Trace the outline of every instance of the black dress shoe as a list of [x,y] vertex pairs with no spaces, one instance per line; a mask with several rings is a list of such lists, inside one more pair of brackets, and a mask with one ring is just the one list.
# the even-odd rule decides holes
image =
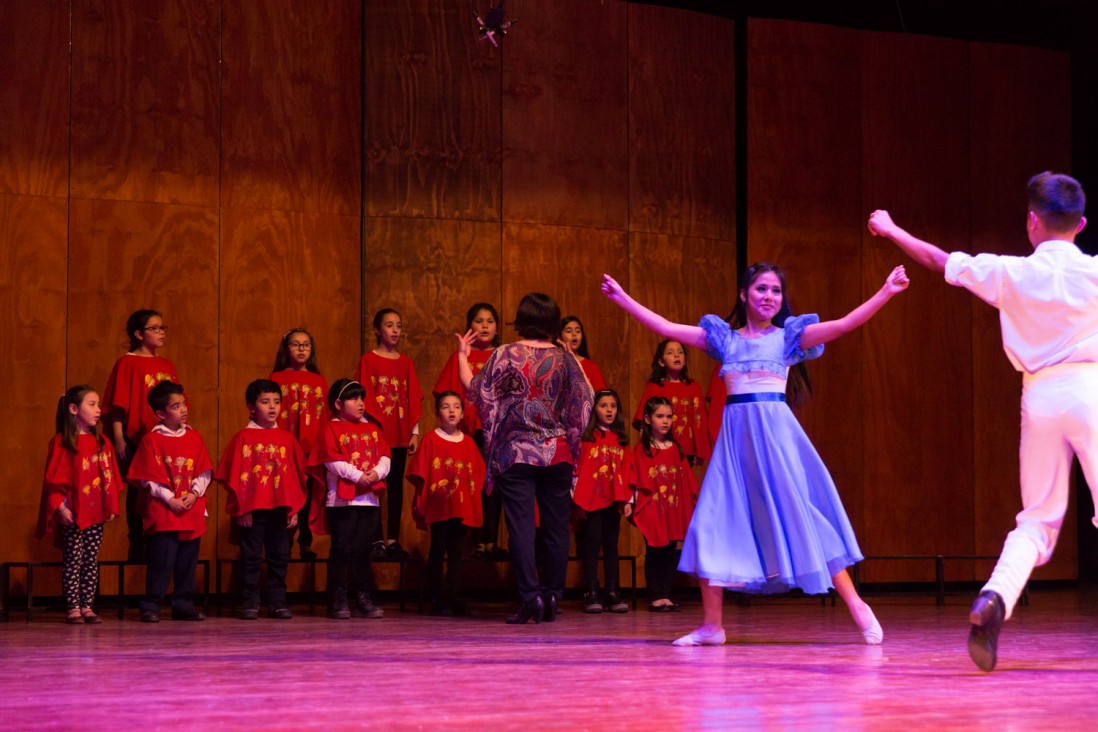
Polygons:
[[279,608],[275,608],[270,610],[270,616],[272,619],[285,620],[293,619],[292,611],[286,607]]
[[554,622],[560,613],[559,604],[555,594],[548,593],[543,596],[543,603],[544,607],[543,618],[544,622]]
[[140,622],[145,623],[157,623],[161,621],[158,613],[152,611],[142,610],[140,614]]
[[173,621],[206,621],[206,614],[194,608],[186,611],[178,612],[173,611],[171,617]]
[[997,641],[1005,616],[1005,605],[1000,594],[986,590],[981,592],[974,602],[969,615],[971,627],[968,643],[968,650],[971,658],[982,671],[989,672],[993,670],[997,661]]
[[259,607],[245,607],[240,612],[240,619],[245,620],[257,620],[259,617]]
[[508,624],[525,624],[532,618],[537,625],[542,622],[545,609],[544,603],[540,595],[523,603],[516,614],[509,617],[505,622]]
[[302,545],[300,547],[300,559],[310,561],[316,560],[318,556],[316,552],[312,550],[310,546]]

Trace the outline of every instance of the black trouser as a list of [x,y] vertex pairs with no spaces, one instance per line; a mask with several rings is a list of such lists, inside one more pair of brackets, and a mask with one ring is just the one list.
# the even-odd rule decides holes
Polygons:
[[331,546],[328,564],[328,591],[330,596],[335,590],[346,590],[351,595],[360,591],[369,591],[371,583],[370,544],[379,520],[379,508],[374,506],[343,506],[325,508],[331,539]]
[[286,577],[290,551],[290,533],[286,526],[288,510],[285,506],[280,508],[255,510],[251,512],[252,523],[250,527],[238,526],[242,566],[242,588],[243,604],[245,608],[258,608],[260,603],[259,579],[261,561],[266,553],[268,603],[271,608],[278,609],[287,607],[286,594]]
[[[460,593],[462,561],[462,546],[467,529],[460,518],[453,518],[448,520],[435,522],[430,527],[430,535],[431,539],[427,565],[430,597],[436,602],[448,599],[457,599]],[[444,576],[444,557],[447,561],[448,571]]]
[[[499,540],[499,529],[502,507],[501,497],[498,491],[493,491],[491,495],[482,490],[481,492],[483,523],[477,533],[477,542],[484,544],[497,544]],[[474,441],[483,458],[484,454],[484,436],[482,431],[478,430],[473,437]]]
[[647,546],[645,557],[645,576],[648,589],[648,598],[650,602],[661,599],[670,599],[674,574],[677,567],[677,558],[675,548],[675,542],[671,542],[667,545],[660,547]]
[[387,533],[383,536],[382,527],[380,521],[371,535],[373,541],[387,539],[391,541],[399,541],[400,530],[402,518],[404,475],[408,454],[408,448],[391,448],[391,458],[390,471],[385,478],[386,492]]
[[313,485],[315,478],[309,477],[304,488],[306,495],[305,503],[298,513],[298,519],[297,528],[298,534],[297,539],[299,546],[302,550],[311,549],[314,537],[309,522],[312,502],[311,500]]
[[[570,498],[571,479],[574,468],[567,463],[543,467],[520,464],[514,465],[496,478],[494,490],[499,492],[506,518],[510,536],[509,545],[521,602],[527,602],[544,593],[551,593],[562,599],[568,558]],[[544,553],[540,583],[535,558],[535,504],[539,510]]]
[[199,552],[200,539],[180,540],[178,531],[166,531],[146,535],[145,542],[147,556],[146,593],[140,604],[141,611],[159,612],[164,602],[170,580],[175,579],[171,603],[173,613],[186,613],[194,609],[194,597],[196,593],[196,569]]
[[[138,508],[138,499],[140,492],[148,489],[143,488],[133,488],[125,491],[125,514],[129,546],[128,553],[128,560],[137,562],[145,558],[143,518]],[[120,484],[125,486],[132,458],[138,447],[126,439],[128,454],[127,460],[118,460]]]
[[585,589],[589,591],[598,590],[598,559],[600,546],[603,553],[605,586],[616,590],[619,586],[619,559],[618,546],[620,530],[621,514],[614,505],[597,511],[587,512],[587,516],[580,526],[580,549],[583,566]]

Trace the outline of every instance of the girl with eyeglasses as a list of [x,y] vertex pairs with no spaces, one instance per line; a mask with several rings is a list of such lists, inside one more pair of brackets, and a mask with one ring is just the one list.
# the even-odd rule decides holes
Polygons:
[[[160,312],[149,309],[141,309],[132,313],[127,320],[126,331],[129,338],[129,351],[116,361],[103,394],[103,408],[106,413],[107,435],[113,444],[122,478],[124,482],[135,450],[144,434],[158,423],[159,419],[150,407],[147,400],[149,391],[161,381],[180,382],[173,362],[157,354],[166,341],[167,327]],[[143,521],[137,506],[138,491],[126,491],[126,517],[129,540],[129,561],[144,561]]]

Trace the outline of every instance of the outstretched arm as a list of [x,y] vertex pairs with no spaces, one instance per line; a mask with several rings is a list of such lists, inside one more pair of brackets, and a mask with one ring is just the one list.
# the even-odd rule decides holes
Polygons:
[[830,342],[864,324],[894,295],[906,289],[910,283],[902,265],[893,269],[885,283],[873,296],[842,318],[810,325],[805,328],[800,343],[802,349],[807,349],[817,345]]
[[882,236],[891,240],[918,263],[935,272],[943,274],[948,254],[934,244],[918,239],[894,223],[886,210],[876,210],[871,215],[868,221],[868,231],[875,236]]
[[604,274],[601,289],[605,295],[645,327],[662,336],[679,342],[684,345],[705,349],[706,339],[704,330],[700,327],[674,323],[637,302],[627,294],[613,278]]

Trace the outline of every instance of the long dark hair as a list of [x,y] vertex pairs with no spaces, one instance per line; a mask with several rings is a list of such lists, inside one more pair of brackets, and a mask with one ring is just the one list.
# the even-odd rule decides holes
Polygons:
[[[648,380],[650,382],[661,386],[668,378],[667,370],[660,362],[663,357],[663,353],[670,343],[679,343],[683,348],[685,357],[686,350],[682,343],[673,339],[664,339],[658,343],[651,364],[652,370]],[[684,364],[680,374],[680,378],[684,383],[689,384],[693,382],[688,373],[688,365],[684,357]]]
[[[75,417],[69,410],[70,405],[74,405],[78,408],[89,393],[98,393],[93,387],[86,385],[76,385],[67,390],[59,399],[55,419],[55,432],[61,435],[63,447],[73,453],[77,451],[77,439],[79,432]],[[91,429],[91,433],[95,438],[100,448],[104,445],[104,440],[98,421]]]
[[612,389],[600,389],[595,392],[592,404],[593,408],[587,425],[582,434],[582,441],[594,442],[595,429],[598,429],[600,423],[594,408],[602,398],[612,397],[617,405],[617,412],[614,420],[609,429],[617,436],[619,444],[623,447],[629,446],[629,439],[626,429],[619,395]]
[[494,306],[486,302],[479,302],[472,305],[467,312],[466,319],[466,331],[471,330],[473,321],[477,314],[482,310],[487,310],[492,316],[496,323],[497,329],[496,335],[491,344],[493,348],[499,347],[502,343],[501,336],[501,321],[497,311]]
[[[782,328],[787,318],[793,315],[788,295],[785,274],[777,265],[765,262],[759,262],[748,267],[740,278],[735,305],[727,320],[733,330],[743,327],[747,323],[746,308],[746,292],[763,273],[772,272],[778,279],[782,289],[782,305],[772,320],[773,324]],[[793,407],[802,407],[813,391],[811,378],[805,363],[801,362],[790,367],[787,378],[786,395],[787,402]]]
[[135,331],[143,331],[150,319],[154,317],[163,317],[159,311],[148,309],[142,309],[134,312],[128,317],[126,325],[127,333],[130,343],[130,353],[135,351],[142,345],[142,339],[134,336]]
[[[655,441],[652,434],[650,423],[646,419],[641,422],[641,445],[644,452],[648,457],[654,457],[653,447]],[[659,396],[649,397],[644,406],[644,418],[650,418],[659,406],[666,406],[672,408],[671,401],[665,397]],[[673,429],[667,433],[666,438],[673,443],[678,450],[680,460],[685,458],[685,454],[681,446],[675,437]]]
[[561,321],[560,328],[558,332],[558,338],[563,339],[563,331],[569,324],[574,323],[579,324],[581,331],[581,338],[579,346],[576,348],[575,353],[584,358],[590,358],[588,351],[588,347],[586,335],[586,330],[582,322],[578,316],[574,315],[565,316]]
[[283,371],[291,368],[292,361],[289,352],[289,344],[291,337],[297,334],[304,334],[309,338],[310,346],[310,355],[305,364],[305,370],[317,374],[321,373],[317,365],[315,340],[308,330],[298,327],[287,331],[282,337],[274,365],[273,372]]

